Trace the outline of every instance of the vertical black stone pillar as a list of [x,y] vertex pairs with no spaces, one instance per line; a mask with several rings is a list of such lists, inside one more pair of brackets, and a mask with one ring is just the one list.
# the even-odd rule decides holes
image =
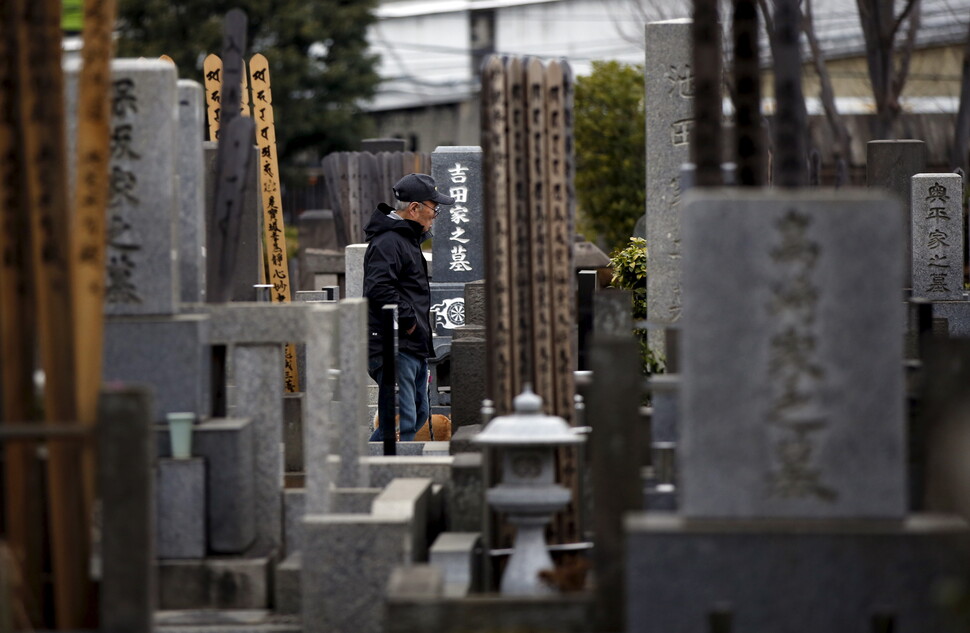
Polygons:
[[775,183],[783,187],[800,187],[805,185],[807,178],[805,131],[805,107],[801,81],[800,30],[801,15],[798,0],[775,0],[775,34],[774,85],[776,104],[774,152],[776,167]]
[[637,423],[641,382],[637,350],[629,336],[597,335],[590,353],[593,376],[593,383],[589,393],[587,410],[597,412],[587,420],[592,426],[591,449],[593,495],[596,510],[592,517],[595,537],[594,559],[596,579],[596,630],[607,632],[627,631],[624,620],[626,600],[636,598],[625,595],[625,533],[623,527],[623,516],[630,511],[642,508],[642,492],[640,480],[640,427]]
[[154,450],[152,395],[147,388],[125,387],[104,392],[101,397],[99,416],[99,482],[102,504],[102,579],[100,593],[100,630],[106,633],[148,633],[152,632],[156,598],[155,556],[154,488],[152,469]]
[[733,75],[736,95],[735,100],[736,110],[735,121],[736,157],[739,186],[760,187],[764,181],[764,168],[761,105],[761,85],[759,61],[758,18],[756,0],[734,0],[733,29],[734,42]]
[[384,455],[396,455],[396,424],[397,400],[395,390],[397,370],[398,336],[397,305],[386,305],[382,307],[381,320],[381,332],[383,347],[383,357],[381,382],[379,394],[379,425],[382,431],[384,450]]
[[695,0],[692,26],[693,40],[694,100],[695,122],[692,152],[697,174],[697,185],[701,187],[715,187],[721,185],[721,130],[722,108],[721,86],[722,76],[722,56],[718,4],[718,0]]

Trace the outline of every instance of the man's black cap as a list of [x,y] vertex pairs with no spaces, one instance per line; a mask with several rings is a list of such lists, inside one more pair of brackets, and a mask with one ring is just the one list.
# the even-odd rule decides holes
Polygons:
[[432,201],[439,204],[450,205],[455,204],[455,199],[439,192],[432,177],[426,174],[418,173],[413,173],[405,176],[394,185],[393,191],[397,200],[408,202],[419,202]]

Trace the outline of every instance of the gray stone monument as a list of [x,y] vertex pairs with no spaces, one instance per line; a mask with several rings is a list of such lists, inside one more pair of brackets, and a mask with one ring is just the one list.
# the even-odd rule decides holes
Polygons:
[[912,295],[936,301],[963,300],[964,235],[963,198],[963,180],[959,174],[917,174],[912,177],[911,187],[912,267]]
[[903,305],[899,298],[902,274],[899,244],[903,235],[897,201],[884,194],[864,191],[792,190],[783,196],[755,191],[723,189],[712,193],[690,192],[684,218],[685,298],[683,330],[680,468],[684,514],[689,517],[901,518],[906,510],[906,462],[902,363]]
[[201,85],[191,80],[178,80],[178,119],[179,123],[177,171],[179,186],[179,219],[178,252],[180,290],[180,301],[190,303],[204,302],[205,290],[205,198],[203,145],[204,139],[204,93]]
[[867,142],[867,187],[872,188],[883,188],[896,195],[899,201],[905,239],[901,252],[904,256],[904,287],[911,287],[910,275],[911,271],[910,263],[912,258],[911,213],[911,176],[924,172],[926,164],[926,147],[924,142],[919,140],[879,140]]
[[111,125],[112,153],[110,168],[110,195],[106,226],[106,262],[105,313],[109,315],[167,315],[176,313],[177,289],[176,243],[177,229],[176,158],[178,136],[176,70],[170,63],[154,60],[119,59],[112,62],[112,115]]
[[234,348],[234,361],[236,389],[236,408],[254,421],[255,473],[254,502],[256,517],[256,547],[259,554],[267,554],[274,549],[279,549],[282,543],[282,535],[283,445],[283,352],[281,344],[236,344]]
[[329,463],[329,457],[336,445],[336,440],[331,436],[334,431],[330,371],[333,367],[334,335],[338,325],[338,306],[333,303],[309,304],[306,344],[306,386],[304,425],[304,453],[306,480],[306,514],[323,514],[329,510],[330,489],[335,482],[335,471]]
[[453,335],[453,330],[465,324],[463,286],[468,282],[483,279],[485,269],[484,256],[485,212],[483,202],[482,149],[476,146],[438,146],[431,155],[432,175],[440,191],[455,198],[455,204],[449,207],[442,207],[434,222],[433,231],[435,238],[432,251],[435,264],[431,289],[435,331],[441,343]]
[[207,549],[206,532],[206,475],[205,460],[199,457],[184,459],[159,459],[157,463],[157,554],[160,559],[184,559],[204,557]]
[[[691,42],[692,22],[688,18],[648,23],[645,28],[646,59],[645,80],[647,171],[646,176],[646,234],[650,271],[647,283],[648,301],[648,320],[660,324],[678,323],[681,313],[681,253],[680,230],[681,196],[680,166],[690,161],[691,134],[694,124],[694,93]],[[651,330],[649,342],[654,350],[663,350],[663,330]]]
[[367,386],[370,381],[367,371],[367,302],[363,299],[348,299],[338,303],[339,319],[339,342],[338,351],[341,371],[339,383],[340,415],[336,421],[335,438],[340,459],[340,464],[336,485],[345,488],[364,488],[368,486],[368,471],[359,458],[366,453],[369,434],[366,396]]
[[352,244],[345,247],[345,296],[349,298],[363,297],[363,266],[364,256],[366,252],[367,244]]

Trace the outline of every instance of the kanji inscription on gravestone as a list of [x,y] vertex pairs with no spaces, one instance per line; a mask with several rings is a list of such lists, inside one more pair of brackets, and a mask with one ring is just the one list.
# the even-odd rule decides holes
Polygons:
[[[898,300],[903,268],[898,252],[903,233],[897,202],[885,194],[855,190],[792,189],[783,195],[750,188],[692,192],[684,198],[684,304],[682,354],[681,441],[682,513],[690,517],[724,517],[901,518],[906,510],[904,397],[902,355],[903,304]],[[744,371],[724,371],[738,363],[740,353],[744,359]]]
[[913,176],[911,185],[912,259],[912,280],[914,296],[935,300],[961,300],[963,296],[963,257],[964,249],[962,200],[963,196],[962,177],[957,174],[935,174],[921,173]]
[[[690,45],[692,22],[688,19],[650,23],[646,25],[646,61],[645,72],[647,169],[646,178],[646,229],[647,249],[651,256],[651,272],[647,281],[648,303],[648,320],[660,324],[672,324],[679,321],[681,313],[681,273],[680,228],[681,196],[680,166],[690,161],[690,144],[694,121],[694,77]],[[663,332],[658,329],[651,337],[650,346],[662,350]]]
[[153,60],[116,60],[112,65],[109,197],[107,225],[105,312],[109,314],[173,314],[176,310],[177,292],[177,261],[174,257],[177,215],[175,154],[178,135],[176,70],[170,63]]
[[484,228],[481,148],[476,146],[441,146],[432,153],[432,175],[440,192],[455,198],[455,205],[441,207],[433,225],[434,238],[432,249],[433,256],[432,307],[437,335],[451,337],[451,330],[464,324],[464,310],[463,287],[466,282],[484,279]]

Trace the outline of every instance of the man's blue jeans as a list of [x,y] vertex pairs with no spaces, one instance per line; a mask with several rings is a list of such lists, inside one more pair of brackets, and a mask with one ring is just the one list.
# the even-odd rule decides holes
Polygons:
[[[397,359],[397,383],[398,381],[400,441],[413,441],[416,432],[427,422],[430,415],[430,408],[428,394],[428,364],[426,360],[405,352],[399,352]],[[368,373],[378,384],[383,391],[384,388],[381,379],[383,374],[382,359],[379,355],[369,358]],[[380,426],[371,435],[370,441],[384,441]],[[379,414],[380,418],[394,413],[381,410]],[[379,403],[385,401],[380,396]]]

